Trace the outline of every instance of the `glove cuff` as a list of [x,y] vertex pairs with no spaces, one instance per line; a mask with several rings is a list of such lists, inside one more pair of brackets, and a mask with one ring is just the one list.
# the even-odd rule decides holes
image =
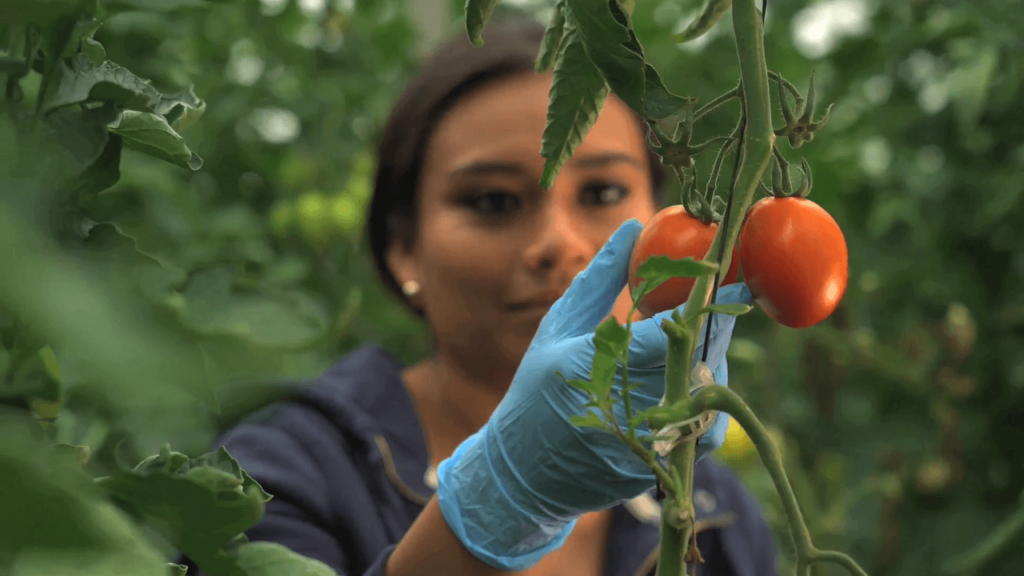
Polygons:
[[496,477],[494,457],[502,458],[489,452],[487,444],[488,424],[461,443],[452,456],[439,464],[437,498],[443,516],[455,535],[474,556],[490,566],[509,571],[521,571],[531,567],[547,554],[561,547],[575,526],[578,518],[566,520],[538,517],[525,511],[512,499],[500,479]]

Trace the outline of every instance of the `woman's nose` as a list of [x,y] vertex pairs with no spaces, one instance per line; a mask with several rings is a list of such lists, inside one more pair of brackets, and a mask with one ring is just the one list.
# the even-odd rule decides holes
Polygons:
[[531,271],[542,272],[558,267],[564,267],[572,275],[584,269],[591,256],[592,249],[583,230],[578,214],[570,207],[556,205],[552,202],[541,213],[534,238],[528,246],[525,256],[527,266]]

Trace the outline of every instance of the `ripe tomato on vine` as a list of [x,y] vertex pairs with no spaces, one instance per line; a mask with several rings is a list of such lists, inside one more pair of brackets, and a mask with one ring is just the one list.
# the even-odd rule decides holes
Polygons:
[[764,198],[750,207],[739,237],[739,253],[745,279],[758,306],[772,319],[788,327],[801,328],[817,324],[832,314],[844,295],[848,279],[848,253],[843,233],[833,218],[819,205],[803,196]]
[[[631,290],[637,289],[644,279],[637,276],[637,269],[651,256],[664,256],[674,259],[690,257],[699,260],[705,257],[717,232],[718,224],[713,222],[706,223],[693,216],[681,205],[674,205],[659,211],[645,226],[635,244],[629,264],[629,285]],[[636,307],[647,318],[659,312],[675,308],[685,303],[694,285],[695,278],[672,278],[645,295]],[[736,282],[739,269],[739,258],[734,248],[730,267],[722,283],[729,284]]]

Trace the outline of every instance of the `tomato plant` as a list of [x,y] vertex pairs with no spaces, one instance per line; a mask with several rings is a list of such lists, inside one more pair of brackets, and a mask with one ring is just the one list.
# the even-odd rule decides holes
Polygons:
[[[629,284],[631,291],[637,289],[643,280],[637,273],[639,266],[652,256],[664,256],[674,259],[688,258],[703,259],[711,245],[718,228],[717,222],[705,223],[693,216],[681,204],[662,209],[646,224],[634,247],[629,266]],[[636,308],[647,318],[659,312],[675,308],[685,303],[694,285],[695,278],[677,277],[667,281],[642,297]],[[739,259],[734,249],[731,264],[722,284],[734,283],[738,277]]]
[[758,305],[769,317],[788,327],[799,328],[814,325],[828,317],[835,309],[844,295],[848,279],[848,251],[843,234],[837,223],[822,207],[805,197],[767,197],[751,205],[739,238],[739,252],[745,279]]

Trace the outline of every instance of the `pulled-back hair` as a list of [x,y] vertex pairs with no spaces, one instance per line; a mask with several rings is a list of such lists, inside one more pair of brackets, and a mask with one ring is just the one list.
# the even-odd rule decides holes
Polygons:
[[[490,81],[533,70],[544,32],[544,26],[527,18],[513,18],[489,23],[483,34],[485,42],[482,47],[473,47],[465,34],[460,34],[435,49],[402,92],[381,133],[377,154],[377,169],[372,197],[366,221],[366,233],[374,263],[385,285],[412,310],[422,316],[422,312],[413,307],[403,293],[387,263],[386,255],[391,242],[399,241],[411,248],[417,233],[417,217],[420,176],[426,149],[440,119],[468,92]],[[657,156],[648,150],[648,156],[653,193],[658,207],[663,203],[662,184],[666,175]],[[637,114],[637,120],[646,135],[648,127]]]

